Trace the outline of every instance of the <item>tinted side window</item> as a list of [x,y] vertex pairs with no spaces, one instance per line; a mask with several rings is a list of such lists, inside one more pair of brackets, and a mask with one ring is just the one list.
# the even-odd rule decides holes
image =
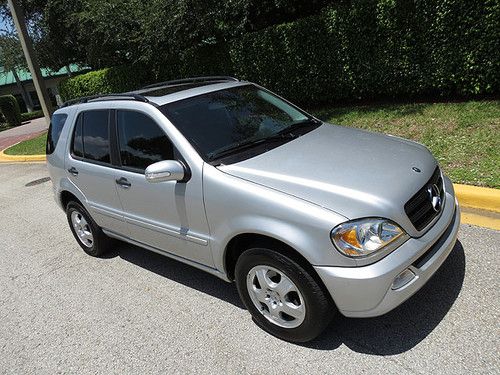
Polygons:
[[174,159],[173,152],[173,147],[169,139],[160,127],[149,117],[141,113],[132,111],[117,111],[117,123],[120,154],[122,166],[136,169],[143,170],[149,165],[162,160],[170,160]]
[[66,120],[67,118],[67,114],[53,114],[49,127],[47,137],[46,150],[46,154],[52,154],[56,147]]
[[93,110],[80,113],[77,119],[77,123],[74,130],[72,146],[72,152],[74,156],[105,163],[110,163],[109,119],[109,110]]
[[80,114],[77,120],[73,136],[72,148],[72,152],[74,156],[81,157],[84,155],[83,150],[82,126],[82,120],[83,114]]

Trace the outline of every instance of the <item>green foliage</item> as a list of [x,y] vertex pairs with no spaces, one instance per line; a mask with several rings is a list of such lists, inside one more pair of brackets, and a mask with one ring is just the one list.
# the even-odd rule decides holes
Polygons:
[[44,115],[42,110],[40,110],[36,111],[23,113],[21,113],[21,120],[22,122],[29,121],[34,119],[43,117]]
[[0,111],[3,115],[8,126],[17,126],[21,125],[21,115],[19,105],[17,101],[14,96],[10,95],[0,96]]
[[[98,93],[116,92],[138,87],[147,82],[201,75],[231,75],[260,83],[290,99],[302,104],[378,98],[452,97],[498,94],[500,90],[500,2],[493,0],[472,1],[464,0],[422,0],[418,1],[380,0],[337,1],[317,14],[287,23],[271,26],[255,32],[246,32],[271,23],[271,14],[285,7],[297,9],[278,19],[296,18],[299,12],[305,12],[302,2],[263,0],[255,9],[250,6],[251,0],[240,0],[216,7],[211,0],[188,7],[192,0],[183,0],[177,3],[152,0],[158,12],[148,13],[150,3],[128,0],[126,8],[138,15],[125,31],[106,23],[101,34],[89,43],[96,43],[95,57],[113,63],[120,61],[136,61],[138,66],[145,67],[113,79],[109,77],[117,68],[95,72],[66,81],[61,87],[61,93],[65,99]],[[95,25],[102,17],[109,18],[114,2],[92,4],[86,14],[87,29],[90,39]],[[316,11],[329,1],[314,1]],[[126,18],[128,13],[119,11],[115,19]],[[106,46],[106,52],[100,52],[98,43]],[[236,22],[236,15],[244,18]]]
[[384,97],[412,97],[426,95],[459,96],[498,93],[500,86],[500,4],[496,1],[437,0],[413,1],[379,0],[362,0],[354,2],[339,2],[318,15],[302,19],[295,22],[271,27],[255,33],[247,34],[231,43],[230,53],[235,74],[239,77],[260,82],[291,99],[304,103],[328,101],[339,99],[358,99]]
[[47,133],[44,133],[36,137],[25,141],[23,141],[8,148],[4,152],[8,155],[41,155],[45,154],[47,135]]
[[113,67],[87,73],[66,79],[60,82],[59,87],[60,94],[63,100],[69,100],[85,96],[100,94],[118,93],[135,89],[148,80],[147,72],[143,69],[135,69],[132,67]]
[[26,68],[26,63],[20,43],[16,36],[9,35],[0,35],[0,64],[6,72],[18,68]]

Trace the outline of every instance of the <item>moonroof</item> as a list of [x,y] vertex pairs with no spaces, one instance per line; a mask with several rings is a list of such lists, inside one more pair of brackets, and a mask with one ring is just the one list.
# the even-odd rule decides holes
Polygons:
[[211,81],[207,82],[189,83],[184,84],[180,84],[171,86],[156,88],[151,88],[151,91],[141,92],[141,95],[147,96],[158,97],[190,89],[204,86],[213,84],[215,83],[224,82],[226,81]]

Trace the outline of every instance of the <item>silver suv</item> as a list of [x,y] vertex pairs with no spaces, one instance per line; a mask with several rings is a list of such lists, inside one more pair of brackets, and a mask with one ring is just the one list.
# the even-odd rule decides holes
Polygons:
[[202,77],[161,83],[128,93],[82,99],[65,105],[54,113],[47,140],[47,158],[56,201],[66,213],[70,227],[79,245],[90,255],[99,256],[108,248],[112,239],[122,240],[190,264],[236,285],[241,298],[257,325],[277,337],[294,342],[308,341],[320,334],[337,312],[349,317],[371,317],[383,314],[399,305],[423,286],[440,266],[454,247],[459,226],[460,215],[452,184],[442,173],[435,159],[424,146],[404,139],[324,123],[260,86],[228,77]]

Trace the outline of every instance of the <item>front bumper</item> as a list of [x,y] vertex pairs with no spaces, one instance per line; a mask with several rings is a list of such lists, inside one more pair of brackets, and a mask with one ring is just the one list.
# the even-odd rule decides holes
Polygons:
[[[398,306],[419,290],[431,277],[446,259],[454,247],[460,222],[460,210],[451,188],[447,194],[445,207],[440,218],[426,234],[419,238],[412,238],[390,254],[376,263],[362,267],[342,267],[318,266],[314,267],[327,288],[341,313],[349,317],[372,317],[382,315]],[[391,288],[396,277],[408,268],[416,275],[410,282],[398,289]]]

